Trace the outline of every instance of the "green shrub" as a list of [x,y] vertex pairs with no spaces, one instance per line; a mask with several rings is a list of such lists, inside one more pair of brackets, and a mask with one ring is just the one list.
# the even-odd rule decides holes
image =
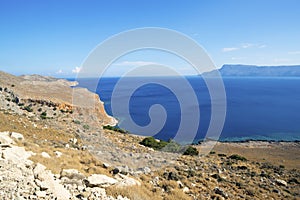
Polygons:
[[155,138],[151,137],[146,137],[148,138],[144,138],[140,143],[140,144],[145,146],[148,147],[152,148],[156,150],[159,150],[162,145],[158,144],[161,142],[158,142]]
[[184,155],[188,155],[195,156],[199,155],[199,153],[197,149],[195,147],[189,146],[185,151],[183,154]]
[[191,146],[190,146],[186,149],[183,147],[178,143],[172,140],[169,140],[168,142],[161,140],[159,141],[152,137],[145,137],[140,143],[141,145],[152,148],[155,150],[161,150],[167,152],[171,152],[176,153],[185,152],[182,154],[186,155],[190,155],[195,156],[193,155],[198,155],[199,153],[197,149]]
[[40,108],[39,107],[38,112],[41,112],[42,110],[42,108]]
[[29,112],[32,112],[34,110],[30,107],[32,106],[25,106],[24,109],[25,110]]
[[48,113],[45,112],[41,113],[40,117],[43,119],[46,119],[47,118],[47,114]]
[[87,130],[91,127],[90,126],[86,124],[82,126],[84,127],[83,128]]
[[122,133],[127,133],[129,132],[125,130],[115,126],[106,125],[102,127],[104,128],[102,129],[110,130]]
[[72,121],[76,124],[80,124],[82,123],[78,120],[74,120]]
[[230,159],[243,161],[247,161],[247,159],[246,158],[236,154],[232,154],[234,155],[229,156]]
[[170,140],[172,141],[166,142],[166,144],[164,144],[164,141],[161,141],[161,143],[162,143],[164,147],[163,146],[163,151],[177,153],[175,152],[180,152],[182,150],[182,146],[174,141]]

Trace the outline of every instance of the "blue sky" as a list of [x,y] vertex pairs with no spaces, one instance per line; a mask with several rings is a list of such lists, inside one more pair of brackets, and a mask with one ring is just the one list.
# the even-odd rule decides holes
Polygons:
[[[118,0],[101,0],[96,1],[90,0],[0,0],[0,69],[17,75],[35,73],[56,76],[74,76],[89,53],[100,43],[109,37],[120,32],[130,29],[145,27],[159,27],[172,29],[187,35],[199,43],[208,53],[218,68],[226,63],[236,63],[262,65],[289,65],[300,64],[300,0],[246,0],[242,1],[226,0],[221,1],[213,0],[178,1],[174,0]],[[115,69],[111,69],[110,75],[119,75],[126,66],[126,64],[131,66],[149,62],[158,62],[171,65],[178,69],[185,68],[183,62],[169,55],[151,52],[138,53],[125,56],[116,61]],[[193,71],[186,71],[188,75]]]

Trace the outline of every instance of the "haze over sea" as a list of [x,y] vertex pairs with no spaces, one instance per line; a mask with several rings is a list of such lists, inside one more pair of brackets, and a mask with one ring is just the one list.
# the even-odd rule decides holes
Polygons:
[[[300,77],[286,77],[282,78],[266,77],[225,77],[223,80],[226,91],[227,105],[226,117],[224,127],[219,140],[222,141],[237,141],[256,140],[279,141],[300,141]],[[166,110],[168,117],[165,125],[161,131],[155,135],[156,138],[167,140],[173,137],[179,127],[181,114],[178,100],[174,94],[168,89],[162,86],[155,84],[148,84],[137,89],[131,97],[129,106],[131,117],[138,125],[144,126],[151,122],[148,113],[150,107],[154,104],[161,104]],[[209,125],[211,114],[211,105],[209,93],[205,83],[201,76],[190,76],[185,78],[189,81],[197,96],[200,109],[200,119],[198,131],[194,143],[204,138]],[[111,102],[111,98],[114,87],[119,78],[108,78],[103,78],[97,83],[98,79],[94,78],[84,79],[77,80],[80,87],[85,87],[99,94],[101,99],[105,103],[105,108],[108,114],[112,115]],[[127,122],[128,116],[122,114],[115,116],[119,121],[120,128]],[[117,98],[123,98],[127,95],[130,88],[117,94]],[[188,112],[193,112],[196,105],[186,105]],[[161,77],[172,81],[176,81],[177,77]],[[127,81],[136,81],[137,77],[127,78]],[[98,86],[96,91],[92,90],[95,85]],[[192,118],[188,120],[194,123]],[[134,133],[142,135],[146,133]],[[185,95],[184,90],[181,95]]]

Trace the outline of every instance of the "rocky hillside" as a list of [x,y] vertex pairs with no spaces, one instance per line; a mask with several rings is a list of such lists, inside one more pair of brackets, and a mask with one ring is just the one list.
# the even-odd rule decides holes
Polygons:
[[220,69],[209,72],[204,73],[203,75],[209,77],[213,76],[212,77],[216,76],[218,71],[223,77],[277,77],[299,77],[300,75],[300,67],[299,65],[291,66],[266,66],[244,65],[240,65],[236,64],[232,65],[226,64],[227,65],[223,65]]
[[202,154],[204,146],[194,146],[200,153],[199,157],[158,151],[140,144],[144,138],[126,133],[121,130],[115,129],[109,130],[103,129],[103,125],[114,124],[115,120],[106,114],[98,96],[84,89],[72,88],[76,83],[36,75],[17,77],[0,72],[0,199],[126,199],[141,200],[164,199],[168,200],[181,199],[300,199],[299,143],[260,143],[226,144],[218,143],[215,149],[208,154]]

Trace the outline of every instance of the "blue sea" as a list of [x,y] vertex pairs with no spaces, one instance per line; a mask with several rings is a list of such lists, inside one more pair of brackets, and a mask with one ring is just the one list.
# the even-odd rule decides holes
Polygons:
[[[226,116],[224,125],[219,140],[222,141],[242,141],[255,140],[278,141],[300,141],[300,77],[295,78],[245,77],[227,77],[223,78],[226,94]],[[177,96],[168,88],[158,84],[154,81],[139,87],[131,94],[129,93],[133,84],[146,78],[131,77],[127,79],[122,85],[122,91],[114,94],[116,98],[130,98],[129,107],[130,116],[121,112],[117,116],[112,113],[111,101],[112,95],[119,78],[101,78],[100,80],[91,78],[85,79],[78,79],[79,87],[85,87],[99,95],[105,106],[106,112],[119,120],[119,126],[123,129],[131,116],[134,122],[140,126],[145,126],[151,123],[149,115],[149,110],[152,105],[158,104],[164,107],[167,115],[167,119],[162,129],[155,134],[155,138],[166,140],[173,138],[177,131],[181,120],[181,108]],[[198,130],[195,134],[194,143],[203,140],[208,129],[211,118],[211,101],[209,91],[205,82],[200,76],[190,76],[185,78],[191,86],[197,98],[197,102],[187,103],[184,107],[187,113],[193,113],[195,109],[200,109],[200,120],[198,122],[186,115],[187,120],[191,123],[198,123]],[[174,77],[161,77],[155,79],[167,79],[175,84],[178,78]],[[134,134],[147,135],[147,133],[140,133],[136,132]],[[180,95],[184,95],[186,91],[182,91]]]

